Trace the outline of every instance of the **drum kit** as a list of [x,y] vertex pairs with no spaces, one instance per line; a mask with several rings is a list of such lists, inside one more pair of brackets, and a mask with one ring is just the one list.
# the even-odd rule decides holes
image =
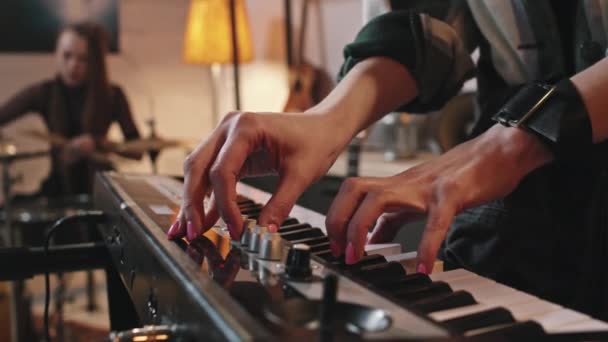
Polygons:
[[[0,247],[15,247],[33,243],[30,241],[22,241],[22,228],[31,227],[46,229],[57,220],[78,210],[87,209],[92,205],[90,197],[86,194],[51,198],[38,197],[25,200],[17,200],[13,190],[13,185],[21,179],[12,175],[10,171],[13,164],[18,161],[29,160],[50,155],[50,150],[21,151],[14,143],[0,140],[0,161],[2,185],[2,191],[4,202],[0,211],[0,225],[3,229],[0,235]],[[161,151],[171,148],[192,149],[192,144],[186,141],[174,139],[165,139],[157,136],[154,131],[146,138],[132,140],[122,143],[110,143],[111,148],[107,153],[95,152],[89,157],[94,161],[111,166],[110,155],[126,153],[143,154],[149,154],[153,170],[156,174],[156,158]],[[10,297],[11,329],[14,337],[22,336],[24,330],[27,313],[24,303],[24,286],[23,281],[13,281],[10,285],[11,299]],[[35,131],[24,131],[23,134],[29,137],[47,142],[51,147],[64,147],[68,139],[56,133]],[[90,308],[94,308],[94,296],[90,294],[88,300]],[[43,234],[43,230],[34,236]],[[153,122],[149,125],[153,128]]]

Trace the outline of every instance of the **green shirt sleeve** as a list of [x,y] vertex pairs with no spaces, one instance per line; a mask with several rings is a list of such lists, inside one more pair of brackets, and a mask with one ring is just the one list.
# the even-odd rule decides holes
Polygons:
[[344,48],[344,62],[339,72],[338,79],[342,79],[356,64],[365,59],[376,56],[388,57],[404,65],[412,74],[416,82],[419,94],[417,98],[410,102],[402,104],[397,110],[418,113],[423,113],[440,109],[444,104],[460,90],[464,81],[472,76],[474,71],[474,65],[467,50],[454,29],[446,23],[425,14],[420,14],[414,11],[392,11],[373,19],[359,32],[354,41]]

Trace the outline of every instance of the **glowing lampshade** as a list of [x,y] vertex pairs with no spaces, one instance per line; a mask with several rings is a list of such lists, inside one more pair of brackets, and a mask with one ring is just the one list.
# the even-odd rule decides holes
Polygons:
[[[184,41],[184,59],[186,63],[199,64],[224,64],[232,62],[232,42],[230,18],[229,0],[192,0],[190,7]],[[245,4],[243,0],[235,0],[235,13],[238,42],[239,62],[247,62],[253,60],[253,50]]]

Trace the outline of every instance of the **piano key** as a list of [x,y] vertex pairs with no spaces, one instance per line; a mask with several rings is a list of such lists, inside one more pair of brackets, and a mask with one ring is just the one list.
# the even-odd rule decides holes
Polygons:
[[281,225],[281,227],[294,224],[298,224],[299,222],[299,220],[295,218],[291,217],[289,217],[285,219]]
[[434,282],[428,285],[417,287],[402,289],[392,293],[398,299],[407,303],[410,303],[421,300],[444,294],[451,293],[453,292],[449,285],[444,282]]
[[429,275],[433,281],[446,281],[454,279],[462,278],[467,277],[479,277],[478,275],[474,273],[464,269],[456,269],[454,270],[437,273],[433,273]]
[[309,224],[305,223],[301,223],[297,224],[289,225],[279,227],[278,233],[285,233],[302,229],[309,229],[313,227]]
[[347,265],[343,258],[342,258],[334,263],[337,266],[345,270],[355,270],[359,269],[363,267],[379,264],[383,264],[387,262],[385,256],[377,254],[373,254],[364,256],[355,264]]
[[473,276],[469,277],[465,277],[452,279],[443,280],[446,282],[455,290],[468,290],[475,289],[487,286],[493,286],[497,284],[496,282],[490,279],[477,276]]
[[243,197],[239,195],[237,195],[237,205],[245,205],[251,203],[256,203],[253,200]]
[[323,242],[323,243],[312,245],[310,245],[309,244],[311,253],[317,253],[322,252],[331,251],[329,242]]
[[242,204],[237,204],[238,207],[241,212],[249,209],[262,207],[261,205],[253,202],[246,202]]
[[336,257],[332,254],[331,250],[326,250],[328,251],[324,251],[315,253],[312,254],[330,263],[334,262],[336,259]]
[[309,238],[311,237],[295,240],[289,241],[292,245],[295,244],[301,243],[306,244],[310,246],[326,242],[329,243],[329,238],[326,236],[321,236],[319,237],[315,237]]
[[431,318],[439,322],[471,314],[494,308],[498,307],[492,304],[477,303],[479,304],[475,304],[458,308],[448,309],[440,311],[436,311],[429,314]]
[[412,304],[415,308],[424,313],[428,313],[467,306],[476,304],[476,302],[471,294],[465,291],[460,290],[454,292],[441,295],[437,296],[436,297],[418,301]]
[[397,290],[401,288],[418,286],[431,284],[432,282],[428,275],[420,273],[412,273],[414,274],[409,274],[393,279],[387,281],[383,281],[382,279],[375,280],[373,279],[369,281],[373,286],[383,290],[389,291],[393,291]]
[[529,320],[533,317],[537,316],[554,311],[561,310],[562,306],[539,299],[537,301],[527,302],[513,305],[509,306],[509,309],[515,318],[519,321]]
[[354,278],[359,279],[366,282],[371,279],[372,281],[384,279],[387,280],[393,279],[397,279],[405,275],[405,271],[399,262],[388,262],[387,263],[377,264],[362,267],[348,271]]
[[494,308],[448,320],[442,322],[443,324],[457,332],[462,333],[472,330],[490,327],[497,325],[502,325],[515,323],[515,319],[507,309],[503,308]]
[[241,210],[241,214],[243,215],[247,215],[248,216],[257,214],[261,213],[261,212],[263,208],[262,206],[256,206],[243,210]]
[[[582,321],[578,322],[561,326],[551,330],[551,333],[572,333],[587,332],[596,331],[594,332],[604,331],[604,332],[608,331],[608,323],[594,319],[589,319]],[[604,336],[602,340],[606,340],[606,336]]]
[[318,228],[306,228],[308,229],[303,229],[295,231],[284,233],[280,233],[282,238],[289,241],[298,240],[306,238],[320,237],[324,237],[326,235]]
[[526,321],[499,327],[492,327],[481,329],[477,331],[471,331],[466,334],[468,336],[475,336],[475,340],[482,341],[533,341],[540,340],[547,335],[546,334],[542,327],[538,323],[531,321]]
[[530,319],[540,324],[544,328],[547,333],[551,333],[560,331],[560,328],[566,325],[580,322],[589,320],[591,318],[584,314],[575,311],[570,309],[563,309],[551,312],[536,316],[531,317]]

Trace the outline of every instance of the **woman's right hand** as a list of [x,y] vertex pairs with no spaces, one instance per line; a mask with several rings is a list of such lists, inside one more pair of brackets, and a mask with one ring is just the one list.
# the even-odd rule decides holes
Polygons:
[[[222,122],[186,159],[184,166],[185,181],[182,206],[177,219],[168,232],[168,237],[172,239],[186,236],[190,241],[215,224],[220,215],[225,221],[233,239],[239,239],[242,232],[242,220],[237,204],[236,184],[240,178],[274,173],[279,175],[279,185],[259,216],[259,223],[268,225],[271,231],[276,229],[287,216],[301,193],[312,183],[325,174],[351,137],[349,132],[328,115],[312,113],[298,114],[234,112],[227,115]],[[204,196],[212,192],[209,212],[204,212],[203,204]]]

